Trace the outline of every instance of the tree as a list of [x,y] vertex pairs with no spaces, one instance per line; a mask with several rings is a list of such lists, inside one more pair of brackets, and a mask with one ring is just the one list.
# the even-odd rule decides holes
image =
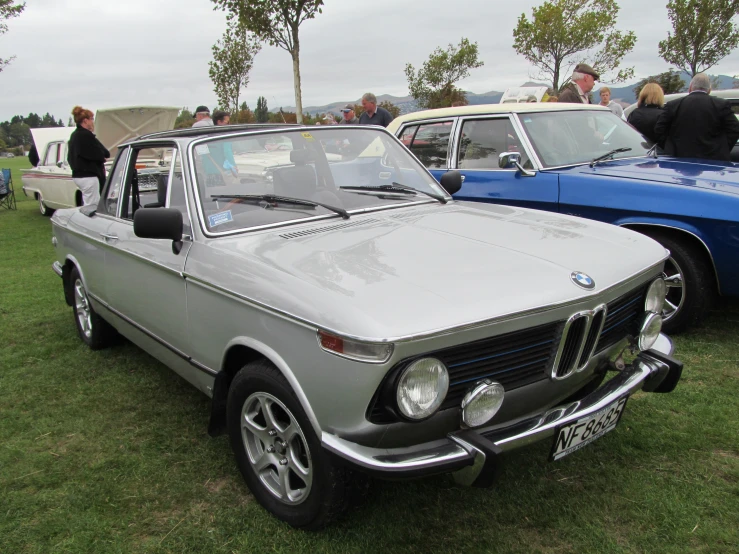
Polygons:
[[249,73],[253,65],[253,60],[261,47],[257,38],[233,17],[228,23],[228,27],[223,36],[212,48],[213,56],[213,61],[209,62],[209,75],[214,85],[214,91],[221,105],[227,111],[236,114],[239,110],[239,98],[241,90],[247,87],[249,79]]
[[536,79],[548,79],[554,90],[560,90],[561,84],[566,84],[567,80],[562,81],[563,73],[569,73],[571,68],[577,63],[586,61],[600,74],[615,72],[611,77],[602,79],[609,82],[621,82],[634,77],[633,67],[619,69],[623,57],[633,50],[636,39],[634,31],[622,32],[615,29],[619,7],[614,0],[552,0],[532,9],[532,21],[528,20],[522,13],[513,32],[515,51],[522,55],[540,71]]
[[285,50],[291,55],[293,66],[294,85],[296,108],[296,115],[298,123],[302,123],[302,101],[299,56],[300,52],[299,27],[305,21],[311,19],[322,12],[323,0],[212,0],[217,7],[228,12],[228,19],[236,18],[249,30],[261,40]]
[[183,107],[175,120],[174,129],[186,128],[191,127],[195,122],[195,118],[191,111],[187,107]]
[[388,100],[386,100],[379,103],[378,105],[383,108],[390,112],[393,118],[397,118],[400,114],[400,108]]
[[647,84],[653,82],[659,84],[665,94],[669,94],[681,92],[685,89],[686,83],[680,76],[679,72],[670,69],[669,71],[661,73],[657,75],[648,77],[639,81],[633,90],[636,96],[638,97],[643,87]]
[[734,75],[733,78],[732,88],[736,89],[739,88],[739,75]]
[[739,27],[731,21],[739,11],[739,0],[669,0],[667,5],[668,15],[673,27],[673,33],[668,33],[668,38],[659,42],[659,55],[666,61],[687,72],[692,76],[705,71],[716,64],[739,45]]
[[436,108],[450,106],[455,100],[461,100],[465,98],[464,92],[456,87],[455,83],[469,76],[470,69],[481,67],[484,63],[478,59],[478,48],[477,43],[470,43],[467,38],[462,38],[458,46],[449,44],[446,50],[437,47],[417,72],[411,63],[406,65],[405,71],[411,96],[416,100],[420,108]]
[[[15,0],[0,0],[0,36],[8,32],[8,27],[5,21],[12,18],[20,16],[26,6],[25,2],[15,3]],[[4,59],[0,58],[0,73],[16,56],[11,56],[10,58]]]
[[257,123],[264,123],[268,122],[269,118],[269,112],[266,99],[262,96],[260,96],[257,101],[257,105],[256,109],[254,113]]
[[68,122],[67,126],[70,127],[74,126],[74,122],[72,116],[70,116]]

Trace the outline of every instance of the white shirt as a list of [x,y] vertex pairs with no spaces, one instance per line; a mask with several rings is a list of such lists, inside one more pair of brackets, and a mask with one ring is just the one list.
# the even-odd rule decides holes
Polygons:
[[214,126],[213,120],[210,118],[209,118],[198,121],[191,126],[193,127],[197,127]]

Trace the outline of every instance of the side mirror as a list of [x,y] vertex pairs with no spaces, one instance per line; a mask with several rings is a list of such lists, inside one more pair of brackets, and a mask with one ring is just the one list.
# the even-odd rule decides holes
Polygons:
[[161,239],[173,241],[172,249],[175,254],[178,254],[182,246],[182,235],[183,223],[182,214],[179,210],[171,208],[140,208],[135,212],[133,226],[135,235],[140,238]]
[[521,154],[517,152],[504,152],[499,155],[499,167],[502,169],[517,169],[523,177],[532,177],[536,175],[535,172],[527,170],[521,165]]
[[58,168],[62,168],[64,164],[64,162],[62,161],[58,161],[56,164]]
[[445,173],[441,176],[440,183],[442,187],[445,191],[451,195],[455,194],[457,192],[461,189],[463,180],[461,173],[458,171],[450,171]]

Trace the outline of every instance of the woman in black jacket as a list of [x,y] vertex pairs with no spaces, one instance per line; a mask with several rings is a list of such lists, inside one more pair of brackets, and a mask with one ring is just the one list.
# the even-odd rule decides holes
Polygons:
[[657,142],[657,139],[654,130],[657,120],[663,111],[664,101],[664,94],[662,89],[658,83],[649,83],[644,86],[640,92],[637,105],[638,107],[629,114],[627,121],[631,125],[653,144]]
[[94,135],[94,113],[77,105],[72,112],[77,129],[70,135],[67,159],[72,171],[73,180],[82,193],[84,205],[98,205],[105,180],[105,171],[104,164],[110,153]]

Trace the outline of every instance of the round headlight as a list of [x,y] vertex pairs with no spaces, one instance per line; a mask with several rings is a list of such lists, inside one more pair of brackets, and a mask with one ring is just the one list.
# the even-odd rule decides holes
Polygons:
[[662,328],[662,319],[661,315],[653,313],[649,313],[645,319],[640,332],[638,340],[638,346],[639,350],[644,351],[650,349],[657,340]]
[[488,422],[499,410],[503,402],[505,393],[504,388],[500,383],[484,380],[479,383],[469,392],[465,396],[462,402],[462,419],[465,424],[470,427],[478,427]]
[[433,358],[424,358],[414,362],[404,370],[397,385],[396,398],[398,407],[402,414],[410,419],[419,420],[429,417],[439,408],[447,393],[449,385],[449,377],[447,369],[441,361]]
[[661,314],[666,296],[667,288],[664,279],[660,277],[651,282],[646,295],[645,306],[645,310],[657,314]]

